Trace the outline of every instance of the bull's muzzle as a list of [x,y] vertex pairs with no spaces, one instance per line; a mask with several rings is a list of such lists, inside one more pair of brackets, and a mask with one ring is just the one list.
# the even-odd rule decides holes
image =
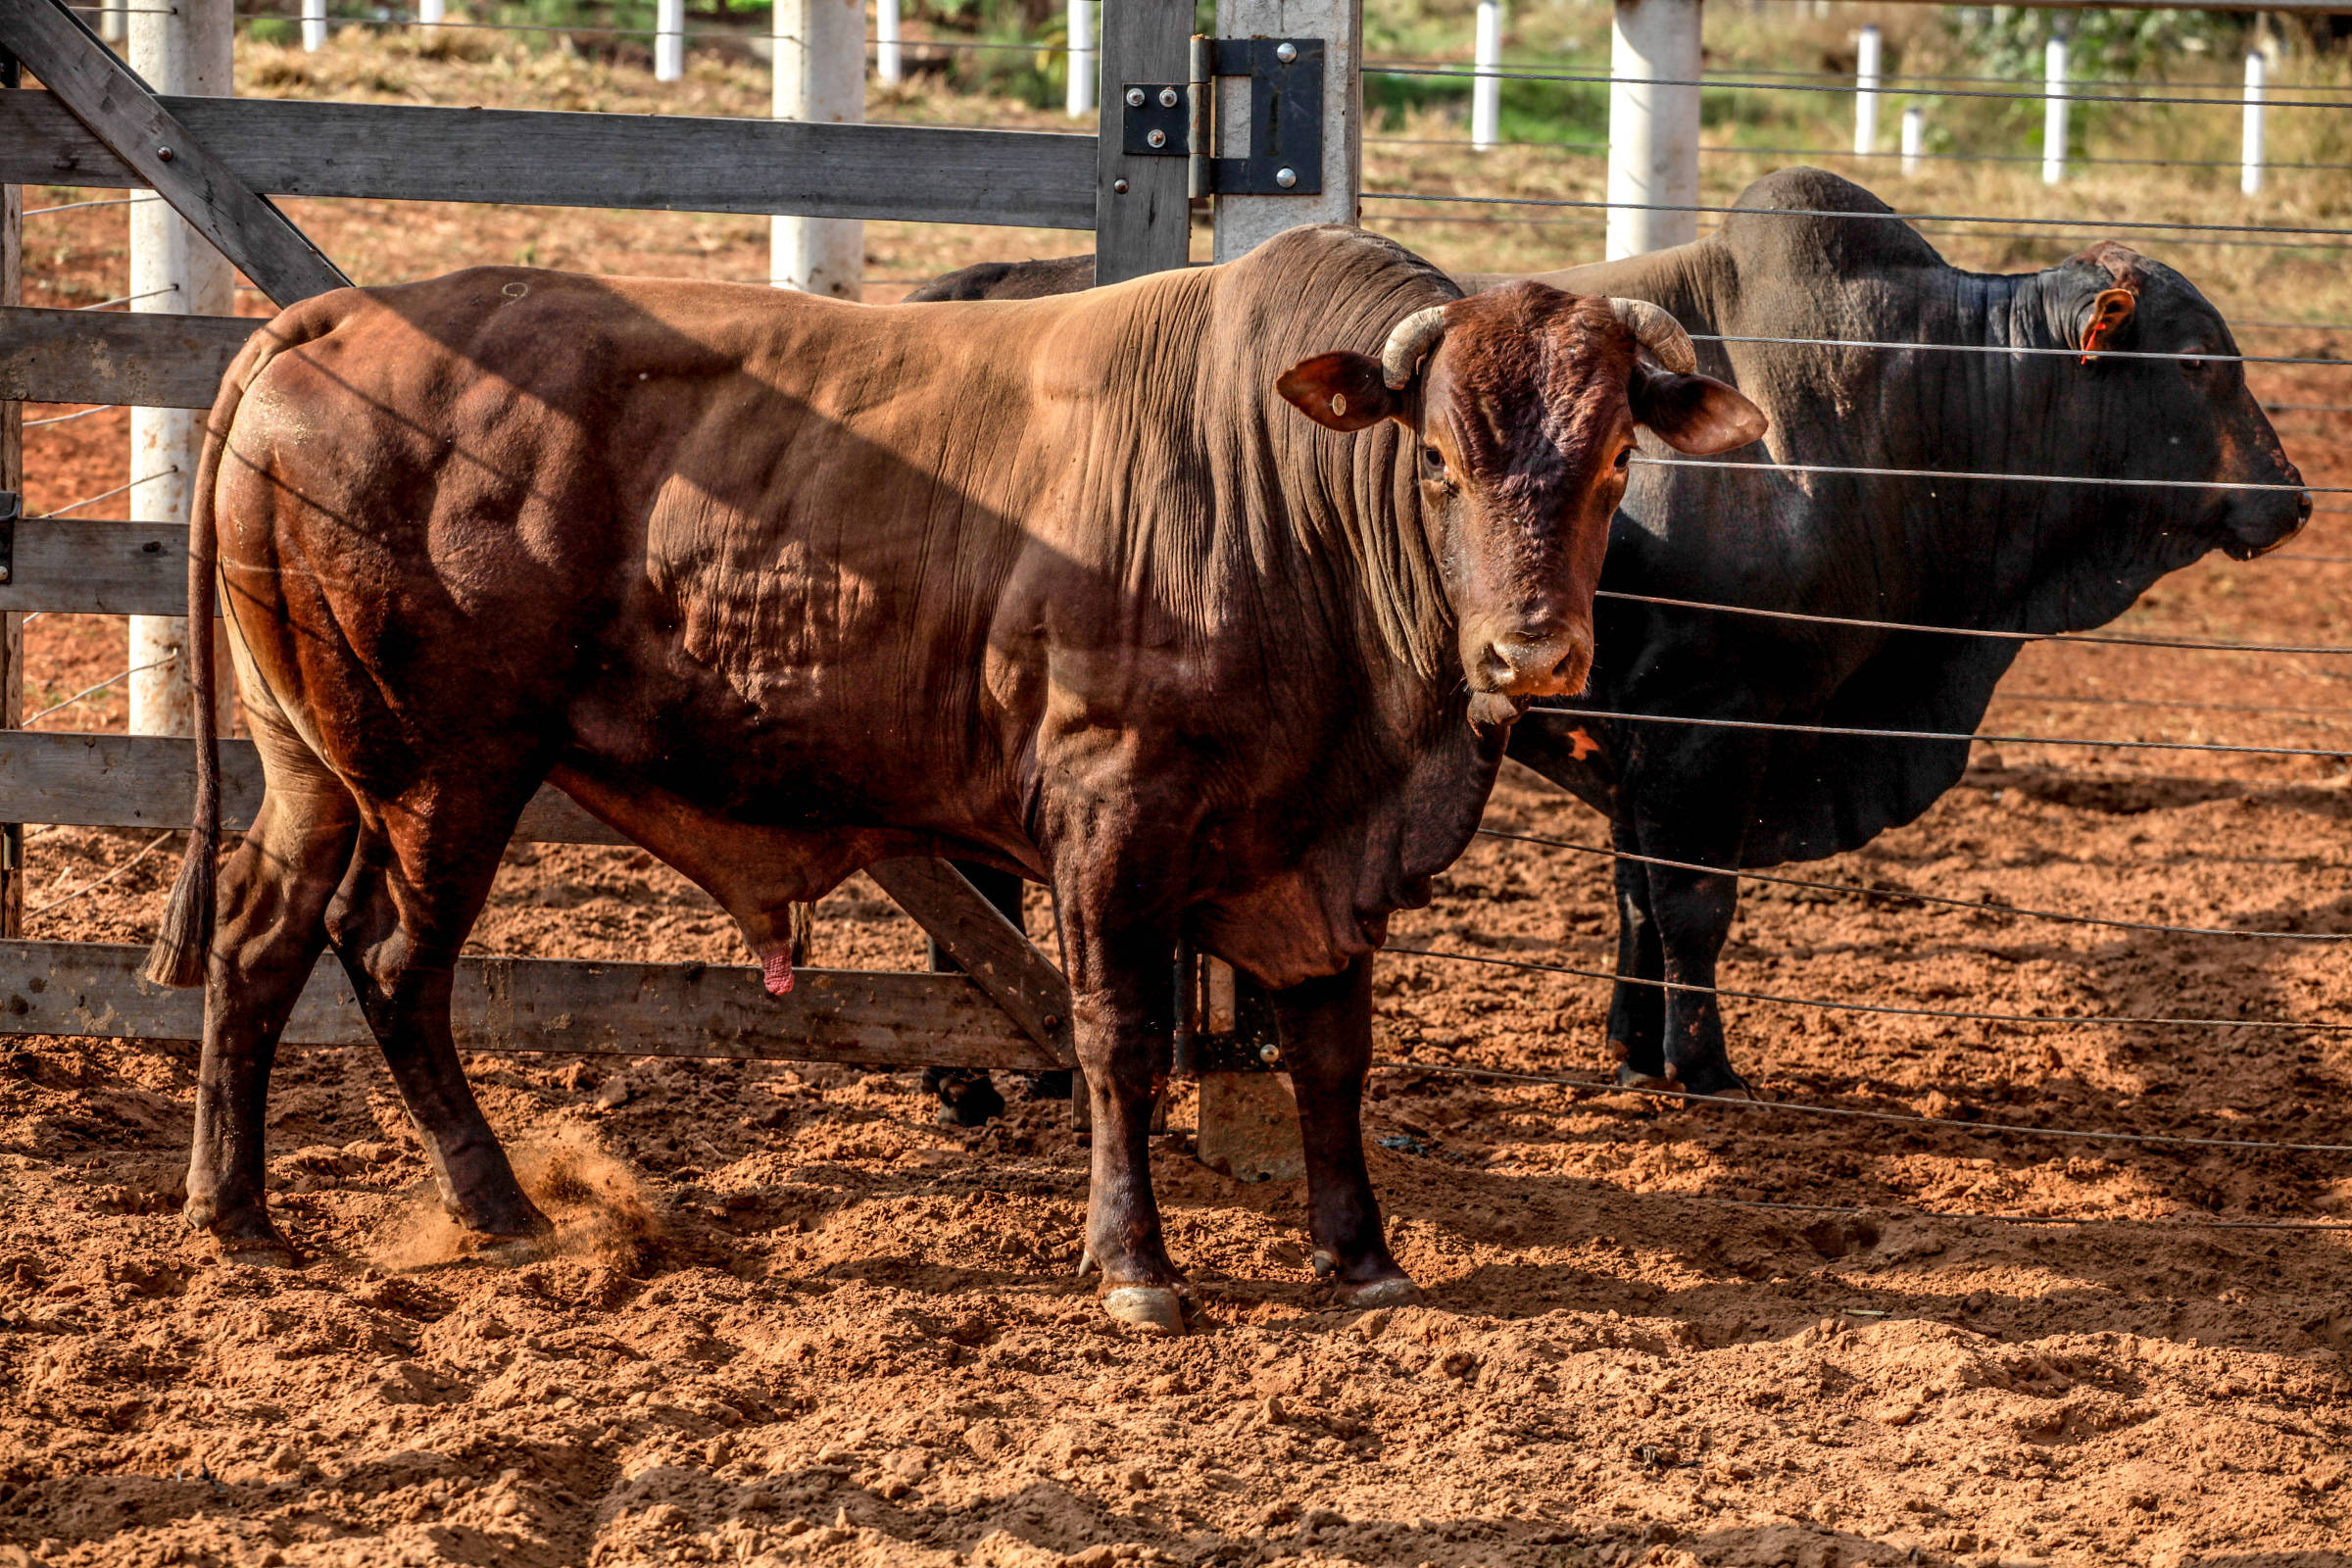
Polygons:
[[1477,685],[1488,691],[1514,698],[1534,698],[1572,695],[1582,690],[1592,669],[1592,638],[1588,628],[1568,627],[1549,632],[1525,628],[1487,643],[1479,664]]

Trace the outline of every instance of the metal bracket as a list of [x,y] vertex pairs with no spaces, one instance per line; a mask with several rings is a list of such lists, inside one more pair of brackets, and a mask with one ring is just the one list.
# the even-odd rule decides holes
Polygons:
[[[1320,39],[1222,39],[1195,35],[1189,83],[1126,83],[1122,89],[1122,150],[1130,156],[1187,156],[1190,195],[1315,195],[1321,192],[1325,42]],[[1248,124],[1240,128],[1250,152],[1240,157],[1212,156],[1216,138],[1216,81],[1229,76],[1247,76],[1250,81]]]
[[1178,1012],[1171,1068],[1178,1074],[1255,1073],[1285,1070],[1276,1014],[1268,993],[1219,960],[1196,953],[1189,941],[1179,945],[1176,957]]
[[13,581],[13,552],[17,522],[22,514],[22,494],[15,492],[0,492],[0,585]]

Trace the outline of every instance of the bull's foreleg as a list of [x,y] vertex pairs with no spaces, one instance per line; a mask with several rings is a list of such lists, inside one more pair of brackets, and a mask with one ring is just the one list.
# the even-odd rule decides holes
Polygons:
[[408,821],[396,834],[367,833],[329,917],[329,930],[435,1175],[444,1206],[457,1221],[477,1236],[496,1241],[515,1241],[548,1234],[554,1227],[521,1189],[463,1072],[450,1024],[450,1001],[457,957],[484,900],[514,817],[480,811],[466,825],[437,813],[430,822]]
[[[1618,859],[1613,866],[1618,919],[1617,976],[1606,1021],[1606,1038],[1622,1082],[1652,1080],[1664,1076],[1664,992],[1654,983],[1664,978],[1664,958],[1651,900],[1649,867],[1639,860]],[[1612,822],[1612,841],[1620,854],[1640,854],[1639,839],[1632,826],[1621,819]]]
[[329,778],[314,789],[291,784],[274,774],[254,823],[222,871],[211,964],[184,1214],[190,1224],[215,1236],[223,1252],[244,1262],[290,1265],[300,1261],[268,1213],[265,1175],[267,1094],[278,1038],[326,942],[322,913],[349,858],[357,817],[348,796]]
[[[1694,1093],[1722,1093],[1746,1087],[1729,1063],[1715,988],[1719,956],[1738,909],[1739,884],[1735,875],[1644,864],[1662,963],[1662,1074],[1670,1083]],[[1749,800],[1767,760],[1764,741],[1756,732],[1731,729],[1684,737],[1644,757],[1629,795],[1639,852],[1651,857],[1698,865],[1736,867],[1740,861]]]
[[1362,1149],[1361,1096],[1371,1057],[1371,958],[1365,956],[1341,972],[1273,994],[1284,1057],[1296,1092],[1309,1190],[1310,1225],[1316,1272],[1336,1281],[1339,1301],[1351,1307],[1390,1304],[1418,1298],[1417,1288],[1390,1252]]
[[[1103,1308],[1116,1319],[1171,1333],[1181,1332],[1192,1289],[1167,1255],[1150,1172],[1149,1148],[1154,1082],[1170,1048],[1174,1003],[1172,919],[1106,921],[1098,901],[1081,896],[1064,899],[1064,927],[1071,985],[1074,1043],[1092,1106],[1092,1162],[1084,1264],[1101,1270]],[[1116,895],[1124,878],[1105,875],[1106,892]]]

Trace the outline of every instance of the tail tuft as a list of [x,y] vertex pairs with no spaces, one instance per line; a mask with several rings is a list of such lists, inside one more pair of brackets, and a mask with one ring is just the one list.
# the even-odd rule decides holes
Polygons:
[[201,826],[191,834],[186,856],[170,895],[159,934],[153,943],[142,971],[145,978],[158,985],[187,990],[204,985],[215,921],[216,872],[218,831],[208,834]]

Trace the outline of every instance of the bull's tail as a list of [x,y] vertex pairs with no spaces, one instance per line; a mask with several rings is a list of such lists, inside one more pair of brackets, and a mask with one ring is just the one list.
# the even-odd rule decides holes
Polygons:
[[[217,867],[220,841],[220,751],[216,715],[216,670],[212,651],[218,593],[216,572],[217,547],[213,497],[222,450],[245,386],[269,355],[250,346],[227,375],[208,420],[207,434],[192,491],[188,553],[188,612],[180,656],[187,659],[196,753],[196,784],[192,829],[182,865],[170,894],[162,924],[144,965],[144,977],[159,985],[187,989],[203,985],[216,923]],[[256,345],[270,342],[265,333]]]

